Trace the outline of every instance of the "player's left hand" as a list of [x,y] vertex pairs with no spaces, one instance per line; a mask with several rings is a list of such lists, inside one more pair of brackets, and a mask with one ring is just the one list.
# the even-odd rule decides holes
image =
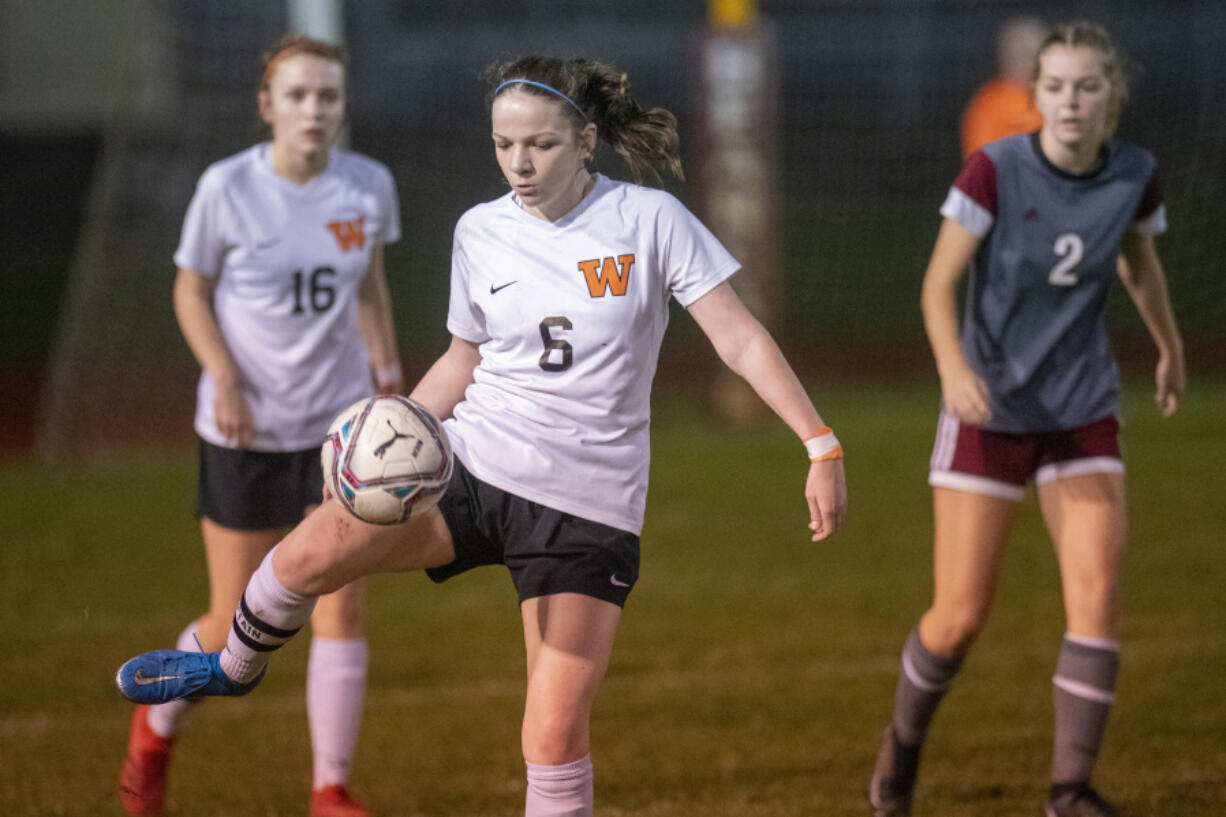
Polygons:
[[805,495],[809,507],[810,517],[809,529],[813,532],[811,539],[815,542],[825,539],[834,534],[843,524],[847,511],[847,496],[843,463],[843,459],[831,459],[811,464],[805,486]]

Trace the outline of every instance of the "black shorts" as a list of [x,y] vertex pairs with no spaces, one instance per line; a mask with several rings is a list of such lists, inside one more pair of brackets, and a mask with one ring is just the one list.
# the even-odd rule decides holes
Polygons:
[[266,530],[292,527],[302,520],[308,507],[320,504],[322,492],[322,471],[319,448],[290,452],[268,452],[220,447],[200,440],[197,503],[197,515],[228,528],[239,530]]
[[639,564],[639,537],[632,533],[552,509],[489,485],[471,474],[457,458],[449,485],[439,505],[452,536],[456,554],[454,562],[425,571],[437,583],[481,565],[506,564],[521,603],[526,599],[558,593],[576,593],[608,601],[622,607],[637,579]]

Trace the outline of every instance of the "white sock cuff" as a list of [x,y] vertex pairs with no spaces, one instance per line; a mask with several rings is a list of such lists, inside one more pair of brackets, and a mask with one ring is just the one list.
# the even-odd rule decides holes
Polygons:
[[1120,645],[1119,640],[1087,636],[1078,635],[1066,632],[1064,636],[1064,640],[1071,643],[1091,648],[1115,652],[1120,652]]
[[316,597],[302,595],[290,590],[283,585],[276,576],[273,566],[273,559],[278,546],[274,546],[269,552],[253,574],[249,584],[248,591],[263,595],[274,602],[289,608],[299,608],[309,605],[309,609],[314,607]]
[[525,761],[528,777],[533,780],[548,781],[563,781],[587,776],[592,772],[593,766],[590,754],[572,762],[560,765],[549,765],[535,764]]
[[329,662],[333,662],[349,664],[367,664],[369,657],[369,647],[367,639],[363,637],[355,638],[331,638],[313,635],[311,641],[311,659],[318,657]]
[[[273,566],[273,558],[277,548],[274,547],[253,574],[242,595],[236,617],[236,626],[242,627],[253,637],[279,644],[287,640],[307,623],[318,597],[301,595],[288,589],[276,578]],[[252,629],[244,626],[244,619],[253,618]]]
[[369,646],[366,638],[337,639],[313,636],[311,640],[308,658],[308,673],[324,672],[331,675],[348,677],[359,676],[364,680],[369,666]]

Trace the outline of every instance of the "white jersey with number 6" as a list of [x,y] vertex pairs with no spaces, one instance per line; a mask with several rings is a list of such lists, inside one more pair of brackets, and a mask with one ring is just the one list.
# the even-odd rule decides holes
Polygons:
[[642,527],[649,467],[649,397],[672,296],[686,307],[733,274],[740,265],[683,205],[666,192],[611,180],[598,174],[593,190],[576,208],[552,224],[522,211],[513,193],[470,209],[458,222],[454,240],[448,329],[452,334],[480,345],[481,358],[472,384],[446,424],[457,456],[478,477],[502,489],[558,510],[638,534]]
[[[203,174],[187,211],[181,241],[174,257],[177,266],[216,279],[213,307],[226,343],[239,368],[254,425],[253,450],[298,451],[319,444],[333,416],[347,405],[374,391],[368,355],[359,331],[356,305],[358,288],[369,267],[373,246],[398,240],[400,233],[398,204],[392,176],[385,166],[362,155],[333,149],[326,171],[303,186],[276,176],[271,164],[270,145],[264,142],[212,165]],[[231,444],[218,433],[214,417],[214,385],[206,372],[199,382],[195,429],[204,440],[223,447]]]

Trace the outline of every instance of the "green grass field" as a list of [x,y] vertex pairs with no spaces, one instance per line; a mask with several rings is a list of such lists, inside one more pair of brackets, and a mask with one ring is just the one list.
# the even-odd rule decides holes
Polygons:
[[[594,719],[598,811],[606,817],[758,817],[866,815],[865,792],[880,730],[888,717],[901,642],[928,600],[931,532],[926,472],[937,397],[934,384],[843,386],[815,397],[845,443],[851,500],[849,525],[835,540],[814,546],[806,538],[801,448],[781,425],[762,432],[722,433],[705,422],[695,400],[670,396],[657,402],[653,474],[640,583],[631,597]],[[192,509],[194,459],[188,450],[50,471],[20,460],[0,461],[0,815],[120,815],[115,782],[131,711],[112,688],[115,666],[136,652],[171,645],[181,626],[205,606],[203,557]],[[1226,381],[1195,381],[1176,419],[1158,420],[1143,383],[1130,388],[1125,410],[1133,541],[1124,576],[1123,665],[1119,698],[1096,781],[1132,816],[1193,817],[1226,814],[1226,569],[1223,565]],[[522,692],[522,644],[513,591],[503,571],[489,567],[437,588],[420,575],[376,577],[368,622],[373,664],[353,788],[385,817],[521,815],[523,775],[517,742]],[[933,726],[914,816],[1040,815],[1050,754],[1050,678],[1063,626],[1054,561],[1031,498],[1015,536],[992,620]],[[302,691],[307,640],[284,649],[261,688],[250,697],[202,705],[178,744],[171,782],[169,815],[305,815],[310,764]]]

